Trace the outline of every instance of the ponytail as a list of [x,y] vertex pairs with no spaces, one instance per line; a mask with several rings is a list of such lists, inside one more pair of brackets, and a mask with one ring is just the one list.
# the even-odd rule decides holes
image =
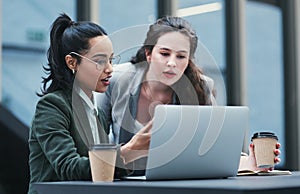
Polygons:
[[[50,34],[50,46],[47,52],[48,65],[42,67],[47,75],[47,77],[43,77],[41,93],[36,95],[42,96],[48,93],[58,90],[72,89],[73,84],[75,76],[71,70],[67,66],[65,60],[65,56],[72,52],[82,53],[87,52],[90,47],[89,42],[90,39],[99,36],[107,35],[104,29],[98,25],[94,23],[90,22],[76,22],[72,21],[70,17],[63,13],[54,21],[51,27]],[[80,57],[76,60],[80,63]]]

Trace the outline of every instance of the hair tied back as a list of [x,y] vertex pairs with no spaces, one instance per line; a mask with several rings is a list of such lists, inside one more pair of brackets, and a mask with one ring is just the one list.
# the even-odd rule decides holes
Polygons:
[[74,21],[70,20],[69,23],[68,27],[69,26],[70,27],[74,25],[76,23]]

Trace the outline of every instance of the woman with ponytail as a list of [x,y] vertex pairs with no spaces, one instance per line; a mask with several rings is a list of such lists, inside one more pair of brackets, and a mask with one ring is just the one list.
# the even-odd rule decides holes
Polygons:
[[[110,82],[112,71],[112,60],[114,60],[114,56],[112,44],[103,28],[94,23],[88,22],[75,22],[71,20],[69,16],[65,14],[61,14],[52,24],[50,34],[50,46],[47,53],[48,64],[44,68],[47,75],[42,81],[43,85],[41,91],[38,95],[41,97],[37,104],[35,113],[30,130],[29,139],[29,159],[30,175],[29,194],[37,193],[32,186],[33,182],[54,181],[83,180],[92,180],[88,152],[89,146],[101,143],[109,143],[109,130],[103,110],[97,107],[96,101],[94,99],[94,92],[105,92]],[[115,171],[115,178],[121,175],[128,172],[123,169],[123,157],[118,145],[117,167]],[[149,145],[146,141],[145,146]],[[134,139],[138,141],[139,137]]]

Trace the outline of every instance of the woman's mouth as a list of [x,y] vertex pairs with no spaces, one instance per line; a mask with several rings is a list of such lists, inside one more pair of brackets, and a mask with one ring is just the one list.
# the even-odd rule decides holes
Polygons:
[[172,78],[176,76],[177,74],[175,72],[171,71],[164,71],[163,74],[165,76],[168,78]]
[[101,79],[101,82],[106,86],[108,86],[110,83],[109,78],[110,80],[111,76],[109,76],[103,79]]

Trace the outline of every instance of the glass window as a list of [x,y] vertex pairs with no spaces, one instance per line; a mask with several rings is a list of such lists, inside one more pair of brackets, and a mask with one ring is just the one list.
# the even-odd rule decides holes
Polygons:
[[[248,1],[246,5],[247,43],[247,76],[248,98],[248,102],[250,109],[250,134],[251,134],[257,131],[273,131],[279,136],[279,140],[282,145],[281,150],[284,150],[284,109],[283,72],[282,29],[281,22],[282,20],[281,9],[278,7],[264,3]],[[282,161],[279,166],[284,164],[284,152],[280,156]]]
[[115,0],[108,1],[99,1],[99,23],[105,28],[109,35],[112,41],[114,48],[114,53],[121,56],[120,63],[127,62],[134,56],[136,52],[140,47],[143,43],[146,36],[146,31],[148,30],[149,24],[152,24],[156,19],[156,0],[146,0],[142,1],[134,0],[127,0],[123,1]]
[[110,34],[122,29],[138,25],[153,23],[156,19],[156,0],[145,0],[141,1],[135,0],[127,0],[123,1],[117,0],[111,0],[107,1],[99,1],[99,22],[107,31]]
[[29,126],[35,110],[35,106],[38,99],[36,92],[40,92],[41,81],[42,81],[41,77],[45,75],[42,70],[42,66],[46,64],[46,51],[49,45],[49,32],[50,26],[53,21],[59,14],[64,12],[74,19],[75,7],[74,1],[66,1],[56,0],[50,1],[28,0],[2,0],[2,6],[6,8],[2,10],[2,73],[1,77],[2,81],[2,104],[6,107],[25,124]]

